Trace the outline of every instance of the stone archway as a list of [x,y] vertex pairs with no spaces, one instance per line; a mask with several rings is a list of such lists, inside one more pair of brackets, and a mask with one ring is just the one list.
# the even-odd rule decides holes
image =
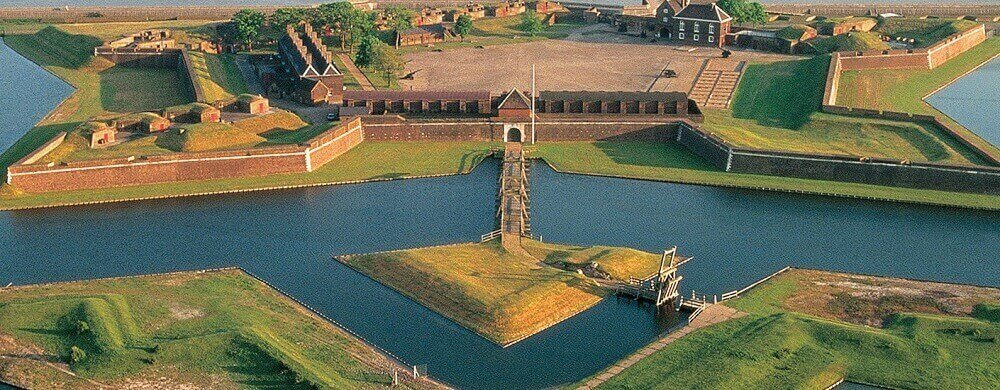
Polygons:
[[504,140],[506,142],[516,142],[520,143],[523,142],[523,133],[519,128],[515,127],[511,127],[506,130]]

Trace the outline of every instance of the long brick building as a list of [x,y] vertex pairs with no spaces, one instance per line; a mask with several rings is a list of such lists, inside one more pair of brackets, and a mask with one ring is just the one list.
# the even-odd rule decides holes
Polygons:
[[287,25],[286,34],[278,41],[278,51],[282,65],[288,72],[275,83],[278,90],[292,98],[304,104],[317,105],[327,103],[340,103],[343,97],[343,76],[341,72],[334,64],[331,54],[327,49],[309,23],[300,23],[301,32],[293,25]]
[[685,44],[720,47],[727,44],[726,36],[731,30],[732,17],[713,2],[702,2],[694,3],[690,0],[664,0],[660,2],[654,1],[645,6],[650,10],[643,14],[622,15],[618,22],[622,29],[633,34],[646,35],[654,35],[666,40]]

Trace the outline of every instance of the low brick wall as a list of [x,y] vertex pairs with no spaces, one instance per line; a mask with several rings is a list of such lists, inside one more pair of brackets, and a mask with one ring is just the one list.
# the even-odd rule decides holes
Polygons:
[[[229,151],[194,153],[179,153],[156,156],[86,161],[56,164],[34,164],[21,162],[8,168],[7,182],[29,193],[129,186],[170,182],[263,176],[275,174],[310,172],[358,145],[364,138],[359,118],[331,129],[312,140],[308,144],[296,146],[280,146]],[[47,147],[48,143],[31,154],[33,155]]]
[[[672,139],[676,131],[676,123],[681,119],[668,117],[644,116],[630,116],[619,119],[612,119],[608,116],[568,115],[541,116],[535,122],[536,142],[555,141],[584,141],[595,140],[618,141],[666,141]],[[377,116],[364,118],[365,139],[380,141],[503,141],[505,123],[487,118],[467,118],[448,121],[428,119]],[[526,139],[530,137],[530,122],[517,125]]]

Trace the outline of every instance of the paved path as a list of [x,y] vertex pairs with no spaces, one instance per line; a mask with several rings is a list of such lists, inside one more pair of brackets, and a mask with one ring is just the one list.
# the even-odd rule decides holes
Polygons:
[[352,74],[359,84],[362,90],[370,91],[376,89],[367,77],[354,63],[352,59],[346,53],[337,53],[338,58],[345,64],[346,70]]
[[662,337],[602,372],[579,388],[582,389],[594,389],[611,378],[642,359],[662,349],[672,342],[696,330],[732,319],[742,317],[747,314],[721,304],[708,305],[695,320],[681,328]]

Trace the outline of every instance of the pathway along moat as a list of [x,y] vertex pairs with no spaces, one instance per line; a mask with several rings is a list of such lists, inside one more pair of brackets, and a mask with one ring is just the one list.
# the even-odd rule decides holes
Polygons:
[[[592,309],[505,350],[331,259],[330,255],[403,248],[473,240],[492,229],[499,163],[490,159],[470,175],[354,185],[11,212],[0,212],[0,285],[32,283],[237,265],[242,266],[411,364],[427,364],[433,377],[467,388],[537,388],[579,380],[640,348],[678,319],[657,317],[627,301],[608,299]],[[858,272],[1000,286],[995,260],[1000,248],[1000,213],[557,174],[542,164],[532,170],[532,230],[547,240],[585,245],[598,244],[626,245],[655,252],[672,245],[697,258],[685,266],[682,289],[717,293],[735,289],[788,264]],[[0,136],[16,138],[26,130],[5,114]],[[45,113],[49,108],[25,104],[22,114]],[[10,78],[13,91],[32,91],[20,82],[23,78]]]

